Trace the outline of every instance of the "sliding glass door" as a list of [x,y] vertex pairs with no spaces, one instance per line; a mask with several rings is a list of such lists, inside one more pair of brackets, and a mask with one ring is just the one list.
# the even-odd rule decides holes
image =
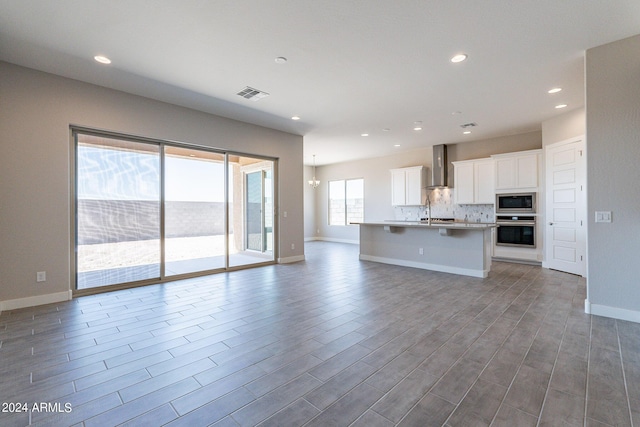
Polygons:
[[225,268],[225,177],[224,154],[178,147],[166,146],[164,150],[165,192],[164,202],[165,246],[165,275],[169,276]]
[[185,277],[274,261],[274,175],[275,161],[267,159],[152,141],[143,141],[76,131],[74,135],[76,144],[76,281],[78,290],[145,281],[154,282],[179,277]]
[[160,240],[160,209],[161,205],[160,160],[160,151],[157,145],[119,139],[81,134],[77,137],[76,162],[76,215],[77,289],[83,289],[136,281],[160,278],[161,251]]
[[230,234],[230,251],[229,266],[239,266],[274,261],[273,246],[273,225],[274,219],[273,196],[273,179],[274,161],[244,156],[232,157],[229,162],[230,172],[229,179],[234,190],[230,193],[230,223],[232,230]]

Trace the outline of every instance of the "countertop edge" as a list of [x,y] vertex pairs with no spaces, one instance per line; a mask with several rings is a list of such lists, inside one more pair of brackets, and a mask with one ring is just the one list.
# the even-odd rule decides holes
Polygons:
[[418,221],[414,222],[392,221],[383,221],[379,222],[368,222],[350,223],[354,225],[377,226],[404,227],[407,228],[419,228],[450,229],[488,229],[497,227],[496,223],[434,223],[430,224],[424,223]]

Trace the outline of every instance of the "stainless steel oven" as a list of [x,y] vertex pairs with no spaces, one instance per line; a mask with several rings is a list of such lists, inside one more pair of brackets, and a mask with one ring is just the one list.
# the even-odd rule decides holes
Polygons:
[[508,246],[536,248],[536,216],[521,215],[505,216],[499,215],[496,218],[497,231],[496,229],[496,245],[503,246]]
[[536,193],[506,193],[504,194],[496,194],[496,214],[517,214],[536,213]]

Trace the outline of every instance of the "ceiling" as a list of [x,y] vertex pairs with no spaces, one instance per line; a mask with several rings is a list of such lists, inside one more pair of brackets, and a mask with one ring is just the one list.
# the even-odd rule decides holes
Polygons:
[[[456,143],[540,130],[542,121],[584,105],[584,50],[640,33],[640,1],[636,0],[279,0],[145,0],[113,1],[91,0],[0,0],[0,60],[304,136],[305,164],[310,164],[315,153],[317,165],[385,155],[442,143]],[[248,85],[271,95],[254,102],[236,94]],[[94,62],[94,55],[105,55],[113,61],[109,66]],[[468,55],[467,61],[452,63],[449,59],[460,52]],[[459,125],[472,122],[478,123],[467,136]],[[563,91],[550,95],[547,90],[560,86]],[[288,58],[285,64],[275,63],[278,56]],[[422,131],[414,131],[415,122],[421,122]],[[557,104],[567,104],[566,109],[555,109]]]

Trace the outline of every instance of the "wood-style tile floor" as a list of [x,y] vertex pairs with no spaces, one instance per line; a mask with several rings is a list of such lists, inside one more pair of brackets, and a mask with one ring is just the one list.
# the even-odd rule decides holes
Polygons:
[[307,262],[265,267],[73,299],[69,302],[1,313],[0,322],[0,426],[161,426],[432,426],[617,426],[640,425],[640,325],[584,314],[585,279],[524,264],[495,263],[488,279],[479,279],[360,261],[354,245],[314,242],[306,245]]

